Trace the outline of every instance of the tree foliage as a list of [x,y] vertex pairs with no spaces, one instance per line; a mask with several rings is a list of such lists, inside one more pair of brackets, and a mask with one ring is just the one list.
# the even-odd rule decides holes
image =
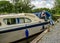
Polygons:
[[31,6],[30,2],[27,0],[28,1],[25,0],[23,1],[22,1],[18,3],[16,3],[15,8],[16,6],[16,10],[18,10],[18,12],[21,12],[19,13],[24,12],[26,13],[31,12],[31,8],[32,10],[33,6]]
[[60,0],[55,0],[55,6],[54,8],[57,14],[58,12],[60,15]]
[[12,4],[7,1],[0,1],[0,13],[5,13],[6,12],[11,13],[12,11]]
[[8,1],[0,1],[0,13],[6,13],[4,12],[9,13],[23,13],[21,12],[27,13],[32,12],[31,10],[34,6],[33,7],[30,3],[30,0],[23,0],[25,1],[21,0],[12,0],[12,3],[11,3]]
[[52,10],[48,8],[36,8],[38,9],[33,9],[32,12],[41,12],[43,10],[50,12],[52,15]]

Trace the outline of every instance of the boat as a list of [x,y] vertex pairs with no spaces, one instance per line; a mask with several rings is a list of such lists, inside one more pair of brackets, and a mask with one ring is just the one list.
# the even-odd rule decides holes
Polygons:
[[43,20],[45,19],[41,19],[39,18],[35,15],[31,13],[20,13],[18,14],[12,14],[0,15],[0,43],[7,43],[14,42],[14,41],[22,39],[27,37],[26,34],[26,29],[28,33],[28,37],[29,37],[42,31],[43,29],[42,28],[43,26],[48,27],[46,26],[50,23]]

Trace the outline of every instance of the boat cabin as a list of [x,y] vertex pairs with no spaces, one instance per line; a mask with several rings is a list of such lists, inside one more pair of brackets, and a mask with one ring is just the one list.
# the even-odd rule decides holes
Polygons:
[[0,15],[0,26],[4,26],[2,27],[6,26],[11,25],[21,24],[32,23],[36,22],[41,21],[43,22],[44,20],[39,19],[36,15],[29,13],[22,13],[18,14],[10,14],[4,15]]

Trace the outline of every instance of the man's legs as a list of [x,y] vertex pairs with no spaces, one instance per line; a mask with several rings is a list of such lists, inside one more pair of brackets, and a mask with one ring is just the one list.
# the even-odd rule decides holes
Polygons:
[[52,25],[54,24],[54,20],[53,22],[51,15],[49,18],[51,26]]

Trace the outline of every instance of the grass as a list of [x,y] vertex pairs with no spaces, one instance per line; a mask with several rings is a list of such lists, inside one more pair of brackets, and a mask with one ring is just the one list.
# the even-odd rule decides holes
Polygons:
[[58,21],[56,20],[60,18],[60,14],[57,13],[52,16],[52,17],[54,21]]
[[60,14],[56,13],[58,14],[54,14],[53,16],[59,16],[60,18]]

